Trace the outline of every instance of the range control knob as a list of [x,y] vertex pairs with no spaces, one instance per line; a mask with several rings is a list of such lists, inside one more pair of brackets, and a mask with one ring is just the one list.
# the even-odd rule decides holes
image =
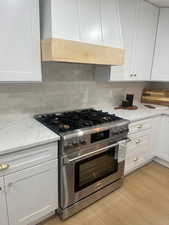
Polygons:
[[112,133],[112,135],[117,135],[118,133],[118,131],[117,130],[113,130]]
[[84,145],[85,143],[86,145],[86,141],[82,138],[80,138],[80,144]]
[[121,128],[120,131],[121,134],[125,131]]
[[68,143],[67,147],[69,148],[73,147],[73,143]]
[[75,139],[73,142],[73,146],[77,147],[78,145],[78,143]]

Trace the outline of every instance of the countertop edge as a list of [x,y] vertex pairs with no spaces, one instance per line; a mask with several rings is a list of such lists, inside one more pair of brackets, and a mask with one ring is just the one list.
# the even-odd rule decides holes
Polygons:
[[159,114],[147,116],[137,119],[133,119],[133,120],[128,119],[131,123],[136,122],[143,120],[150,119],[155,117],[164,116],[168,116],[169,118],[169,114],[163,113],[159,113]]
[[58,137],[52,138],[48,140],[43,141],[39,141],[39,142],[26,145],[17,147],[15,148],[5,149],[0,151],[0,156],[14,153],[27,150],[31,148],[37,147],[42,145],[46,145],[47,144],[56,142],[60,140],[60,139],[59,135]]

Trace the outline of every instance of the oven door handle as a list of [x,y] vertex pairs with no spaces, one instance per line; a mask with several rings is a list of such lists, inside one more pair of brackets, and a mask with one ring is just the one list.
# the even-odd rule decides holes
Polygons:
[[68,157],[64,157],[63,159],[63,163],[66,164],[72,163],[73,162],[78,161],[82,159],[87,157],[88,156],[93,156],[98,153],[105,152],[105,150],[106,150],[113,147],[120,145],[126,144],[128,139],[121,141],[108,146],[97,150],[91,153],[87,153],[84,155],[80,156],[70,159]]

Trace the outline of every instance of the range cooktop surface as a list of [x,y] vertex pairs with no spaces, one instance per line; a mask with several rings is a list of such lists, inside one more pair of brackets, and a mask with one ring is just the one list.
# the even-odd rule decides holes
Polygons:
[[37,120],[52,130],[57,133],[64,133],[80,129],[96,126],[103,124],[117,121],[122,119],[112,114],[107,113],[100,110],[90,109],[82,109],[84,110],[79,110],[66,112],[58,113],[40,114],[35,116],[36,121]]

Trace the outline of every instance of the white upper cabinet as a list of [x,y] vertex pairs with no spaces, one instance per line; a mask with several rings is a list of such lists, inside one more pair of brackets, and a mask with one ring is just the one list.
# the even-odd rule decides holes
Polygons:
[[80,35],[80,39],[83,43],[84,42],[95,44],[103,45],[102,33],[101,26],[100,6],[100,0],[78,0],[79,18]]
[[[119,74],[122,73],[124,73],[120,76],[122,76],[124,80],[129,80],[134,78],[130,76],[132,75],[130,74],[134,74],[133,68],[134,54],[134,44],[136,36],[136,34],[135,30],[137,26],[137,21],[136,16],[138,12],[139,2],[139,0],[120,0],[120,15],[122,28],[122,32],[124,41],[125,57],[125,61],[124,66],[118,67],[119,71]],[[112,79],[119,80],[118,73],[116,73],[117,68],[113,68],[112,69]],[[114,71],[113,71],[114,69],[116,70]]]
[[133,70],[136,75],[136,79],[139,80],[150,80],[152,65],[153,61],[153,57],[155,42],[157,28],[158,20],[159,9],[145,1],[140,0],[140,8],[139,12],[138,21],[136,37],[135,49],[134,58],[133,64],[134,68]]
[[153,67],[152,71],[152,75],[151,80],[154,81],[169,81],[169,59],[168,61],[169,55],[169,8],[161,8],[160,11],[160,17],[159,22],[157,35],[155,52],[154,59]]
[[102,26],[103,40],[103,44],[106,46],[115,46],[118,48],[123,48],[123,40],[121,31],[121,27],[119,11],[119,1],[117,0],[100,0],[101,14]]
[[[158,21],[159,9],[153,5],[149,3],[142,0],[120,0],[120,17],[122,29],[122,34],[124,43],[125,57],[125,62],[123,66],[115,66],[110,68],[110,72],[109,76],[102,74],[102,80],[106,78],[110,81],[135,81],[150,80],[154,49],[156,33]],[[101,76],[99,74],[99,81]],[[97,80],[97,74],[96,77]]]
[[16,0],[18,1],[10,0],[0,0],[0,28],[1,32],[0,37],[0,82],[16,82],[37,81],[41,81],[41,68],[40,45],[39,17],[39,0]]
[[8,225],[8,221],[7,212],[6,203],[5,194],[4,183],[3,178],[0,177],[0,224],[3,225]]
[[78,15],[77,0],[68,0],[70,1],[64,0],[40,0],[41,18],[41,35],[42,39],[55,38],[59,38],[69,40],[74,40],[79,41],[79,32],[78,19]]
[[123,43],[121,33],[121,28],[119,12],[119,0],[68,0],[40,0],[41,24],[41,39],[45,40],[49,38],[58,38],[68,40],[78,41],[91,44],[102,45],[118,48],[123,48]]

